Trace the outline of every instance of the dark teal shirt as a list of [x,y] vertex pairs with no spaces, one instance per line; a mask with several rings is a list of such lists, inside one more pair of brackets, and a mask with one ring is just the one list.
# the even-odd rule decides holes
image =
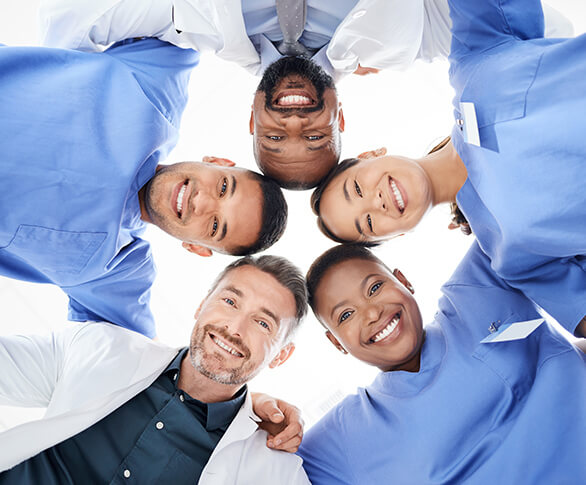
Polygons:
[[192,398],[177,387],[181,361],[187,354],[187,349],[183,349],[153,384],[96,424],[67,440],[46,450],[0,475],[0,484],[41,484],[45,485],[62,484],[124,483],[147,484],[151,483],[196,484],[212,452],[242,405],[247,391],[245,385],[230,401],[207,404]]

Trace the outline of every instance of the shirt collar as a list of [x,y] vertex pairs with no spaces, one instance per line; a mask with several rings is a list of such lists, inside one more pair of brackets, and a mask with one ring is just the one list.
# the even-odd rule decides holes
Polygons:
[[[206,430],[210,431],[228,426],[232,422],[245,400],[247,393],[247,385],[243,385],[230,400],[226,401],[211,403],[205,403],[193,398],[184,392],[185,401],[186,405],[198,407],[206,416]],[[186,347],[180,351],[166,369],[164,373],[170,377],[173,382],[176,389],[179,378],[182,359],[187,356],[188,348]]]
[[[260,35],[260,46],[261,72],[264,72],[268,66],[283,56],[277,49],[273,43],[264,35]],[[311,59],[323,68],[330,76],[334,76],[334,69],[327,57],[326,53],[329,43],[328,43],[315,52]]]

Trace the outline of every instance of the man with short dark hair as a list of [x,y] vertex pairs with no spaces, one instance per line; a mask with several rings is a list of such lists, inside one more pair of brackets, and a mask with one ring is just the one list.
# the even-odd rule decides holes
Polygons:
[[35,282],[57,284],[69,295],[69,318],[74,321],[105,320],[153,337],[156,331],[148,303],[155,270],[149,244],[141,238],[148,221],[182,241],[187,250],[207,257],[214,251],[241,255],[265,249],[279,239],[286,224],[287,206],[278,184],[251,171],[235,168],[231,161],[209,157],[206,163],[181,163],[165,166],[160,164],[177,142],[181,115],[187,101],[187,86],[191,70],[199,62],[199,54],[152,38],[122,41],[101,54],[49,48],[0,46],[0,123],[3,133],[0,139],[0,205],[4,211],[0,223],[0,275]]
[[[18,426],[0,434],[0,471],[0,483],[17,484],[50,483],[127,483],[274,484],[279,483],[308,484],[300,458],[293,454],[276,452],[267,448],[267,432],[259,430],[246,383],[265,367],[276,367],[285,362],[295,349],[290,337],[306,313],[306,292],[304,279],[297,268],[283,258],[272,256],[245,257],[230,265],[219,277],[194,314],[196,319],[188,348],[171,348],[119,327],[103,323],[81,324],[46,337],[9,336],[0,338],[0,403],[25,406],[47,406],[47,413],[43,419]],[[282,439],[284,448],[294,451],[300,443],[301,427],[295,424],[276,436],[269,436],[269,444],[276,447]],[[262,397],[254,402],[256,413],[259,406],[266,398]],[[277,410],[264,407],[264,415]]]

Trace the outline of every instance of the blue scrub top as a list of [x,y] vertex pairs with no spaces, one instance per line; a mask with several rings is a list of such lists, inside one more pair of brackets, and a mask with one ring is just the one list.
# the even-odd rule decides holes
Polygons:
[[[458,205],[468,220],[484,252],[490,257],[493,270],[511,285],[519,289],[572,332],[586,313],[586,168],[586,137],[584,133],[584,114],[586,110],[586,35],[568,39],[543,39],[543,11],[539,0],[519,0],[507,2],[478,2],[463,0],[450,0],[453,36],[450,58],[450,78],[456,92],[454,102],[456,119],[460,121],[452,133],[453,144],[468,169],[468,178],[457,196]],[[474,103],[480,146],[465,141],[464,132],[475,125],[459,106],[461,102]]]
[[122,41],[101,54],[39,47],[0,47],[0,205],[3,215],[0,219],[0,274],[17,279],[59,285],[70,297],[69,318],[76,321],[105,320],[153,337],[155,333],[153,318],[149,308],[150,288],[156,273],[149,246],[141,237],[145,224],[141,221],[137,191],[152,177],[159,162],[164,159],[177,142],[180,118],[187,100],[187,86],[191,70],[198,62],[199,54],[153,39]]
[[393,371],[380,373],[371,385],[346,398],[306,433],[299,451],[312,484],[438,484],[455,483],[478,484],[523,484],[586,483],[586,461],[583,456],[586,445],[586,358],[545,322],[525,339],[495,343],[479,343],[490,334],[489,327],[538,318],[533,304],[521,293],[513,289],[491,271],[488,259],[475,242],[453,276],[443,287],[438,312],[426,331],[419,372]]

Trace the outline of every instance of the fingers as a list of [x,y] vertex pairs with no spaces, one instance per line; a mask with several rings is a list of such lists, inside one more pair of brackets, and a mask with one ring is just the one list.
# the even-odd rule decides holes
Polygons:
[[372,74],[376,74],[380,72],[380,70],[375,68],[368,67],[364,67],[359,64],[357,68],[354,72],[353,74],[364,76],[365,75]]
[[220,166],[231,167],[235,165],[235,163],[229,159],[225,158],[218,157],[212,156],[204,156],[201,160],[205,163],[210,163],[215,164]]
[[386,155],[387,151],[386,147],[381,147],[374,150],[371,150],[363,152],[357,156],[357,158],[366,159],[376,158],[382,156]]
[[277,450],[293,453],[297,451],[302,441],[303,433],[301,430],[301,433],[296,435],[285,441],[283,441],[279,436],[273,437],[269,435],[267,439],[267,447]]

